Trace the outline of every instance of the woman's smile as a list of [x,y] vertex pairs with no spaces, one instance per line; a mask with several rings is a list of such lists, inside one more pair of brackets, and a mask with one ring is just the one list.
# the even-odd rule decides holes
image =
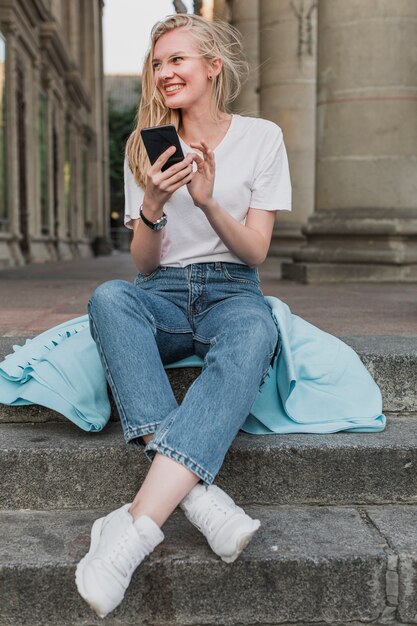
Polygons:
[[172,83],[164,86],[164,90],[166,95],[172,95],[181,90],[185,87],[185,83]]

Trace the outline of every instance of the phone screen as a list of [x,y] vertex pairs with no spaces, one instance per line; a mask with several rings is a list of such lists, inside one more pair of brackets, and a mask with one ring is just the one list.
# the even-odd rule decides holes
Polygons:
[[151,164],[153,164],[161,154],[171,146],[176,146],[176,151],[168,160],[161,169],[163,172],[174,164],[184,160],[184,155],[180,143],[178,135],[174,125],[170,124],[164,125],[141,129],[141,135]]

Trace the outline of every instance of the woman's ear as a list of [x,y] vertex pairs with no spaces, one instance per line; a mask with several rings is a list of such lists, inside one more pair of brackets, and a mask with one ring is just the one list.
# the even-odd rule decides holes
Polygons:
[[222,69],[223,63],[221,58],[215,58],[210,61],[209,69],[208,74],[209,79],[211,79],[220,74],[220,73]]

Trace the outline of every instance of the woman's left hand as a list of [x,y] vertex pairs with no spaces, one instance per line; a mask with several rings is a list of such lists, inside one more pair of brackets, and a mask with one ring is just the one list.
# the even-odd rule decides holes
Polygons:
[[191,181],[186,185],[195,205],[204,211],[213,199],[213,191],[215,175],[215,163],[214,152],[210,149],[205,141],[201,140],[201,143],[190,143],[191,147],[200,151],[203,156],[195,154],[194,159],[197,166],[197,170],[193,172]]

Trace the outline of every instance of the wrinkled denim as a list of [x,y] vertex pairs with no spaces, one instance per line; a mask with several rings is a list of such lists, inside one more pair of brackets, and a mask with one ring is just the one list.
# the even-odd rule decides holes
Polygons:
[[[119,412],[126,442],[133,442],[143,447],[149,461],[158,452],[179,462],[196,474],[206,484],[212,483],[222,464],[226,453],[247,417],[276,350],[278,341],[278,330],[261,290],[257,270],[246,265],[216,262],[192,264],[184,268],[160,267],[150,275],[138,274],[133,284],[122,280],[113,280],[100,285],[92,295],[88,308],[91,333],[96,345]],[[194,354],[203,359],[202,371],[189,389],[181,404],[177,403],[167,377],[164,366]],[[154,433],[146,446],[142,435]]]

